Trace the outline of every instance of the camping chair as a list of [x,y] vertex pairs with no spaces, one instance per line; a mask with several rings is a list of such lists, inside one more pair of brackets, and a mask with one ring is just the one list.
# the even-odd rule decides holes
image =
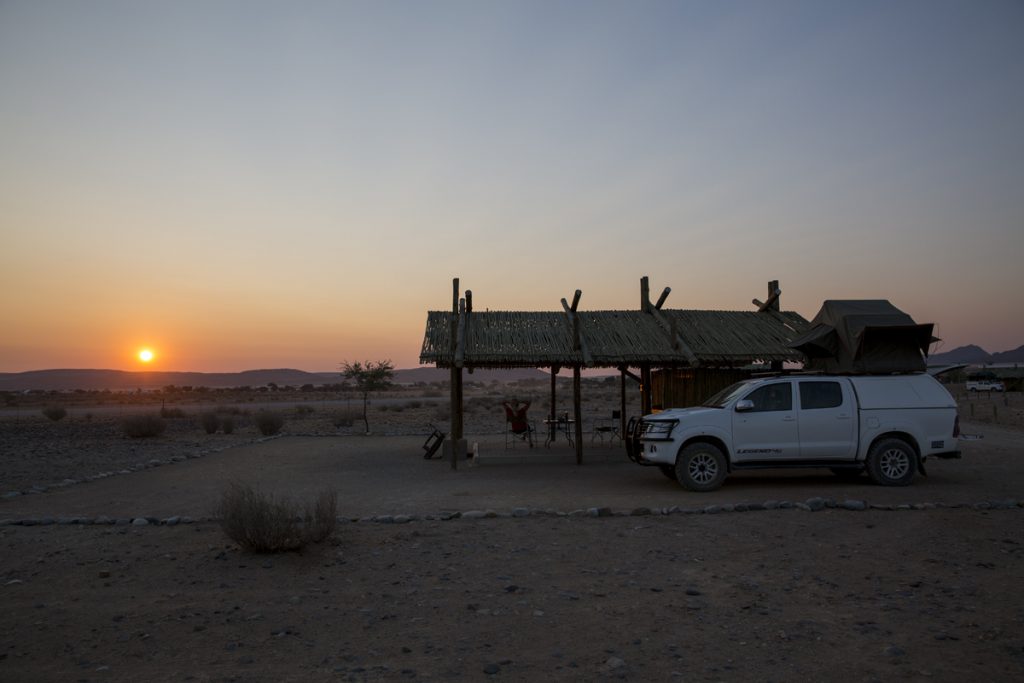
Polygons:
[[591,442],[593,443],[595,436],[604,441],[605,435],[608,435],[610,446],[616,437],[622,442],[622,436],[620,432],[621,416],[621,411],[615,410],[610,418],[601,419],[595,422],[592,433]]
[[510,443],[514,447],[517,440],[528,442],[532,449],[533,441],[532,435],[535,430],[531,422],[527,418],[527,413],[530,403],[520,404],[516,401],[515,406],[505,401],[504,406],[506,420],[505,445],[507,449]]

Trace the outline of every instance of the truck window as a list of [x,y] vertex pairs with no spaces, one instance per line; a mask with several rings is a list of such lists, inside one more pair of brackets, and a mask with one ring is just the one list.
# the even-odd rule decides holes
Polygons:
[[839,407],[842,403],[842,391],[839,382],[819,381],[807,381],[799,383],[801,407],[804,410],[821,409]]
[[792,394],[790,382],[765,385],[744,397],[754,403],[754,407],[751,412],[787,411],[792,409]]

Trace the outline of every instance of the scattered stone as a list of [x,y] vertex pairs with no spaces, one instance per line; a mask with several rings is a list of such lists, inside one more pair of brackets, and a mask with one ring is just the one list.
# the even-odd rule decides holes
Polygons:
[[906,654],[905,650],[895,645],[890,645],[884,650],[884,654],[889,657],[900,657]]
[[608,658],[605,663],[606,667],[610,670],[615,670],[620,669],[626,666],[626,662],[620,658],[612,656]]
[[825,508],[826,504],[825,499],[817,497],[807,499],[806,506],[812,511],[819,511]]
[[393,522],[396,524],[404,524],[408,523],[412,521],[411,517],[407,515],[398,515],[394,517]]
[[462,512],[461,517],[469,519],[481,519],[487,517],[487,512],[482,510],[471,510]]
[[842,503],[842,507],[847,510],[856,511],[862,511],[867,509],[867,502],[860,500],[847,500]]
[[500,666],[495,663],[490,663],[483,668],[483,672],[488,675],[494,675],[500,672]]
[[702,593],[698,590],[694,588],[688,588],[685,590],[685,594],[689,596],[700,596]]
[[630,514],[632,516],[646,516],[651,514],[651,509],[646,507],[639,507],[632,510]]
[[709,505],[703,508],[703,512],[707,514],[715,514],[719,513],[723,511],[723,507],[719,505]]
[[130,525],[137,526],[145,526],[149,525],[149,521],[146,518],[140,517],[132,520]]
[[516,518],[528,517],[530,514],[530,510],[527,508],[520,507],[512,509],[512,516]]

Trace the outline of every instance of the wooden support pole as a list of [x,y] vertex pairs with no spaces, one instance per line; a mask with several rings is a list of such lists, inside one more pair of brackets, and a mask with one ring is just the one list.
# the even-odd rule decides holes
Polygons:
[[549,424],[549,436],[551,441],[554,441],[557,434],[557,426],[553,423],[557,420],[556,409],[556,382],[557,374],[560,368],[554,364],[551,369],[550,391],[551,395],[550,400],[550,413],[549,418],[553,424]]
[[582,465],[582,460],[583,445],[582,438],[582,419],[581,396],[581,372],[579,364],[573,367],[573,393],[575,432],[575,448],[577,465]]
[[466,290],[465,295],[466,306],[465,311],[468,314],[472,313],[472,290]]
[[651,385],[652,374],[650,365],[643,365],[641,368],[641,394],[642,414],[647,415],[653,412]]
[[657,302],[655,304],[656,309],[660,310],[671,291],[671,287],[665,287]]
[[641,304],[640,311],[647,312],[651,307],[649,295],[649,280],[648,276],[643,276],[640,281],[641,287]]
[[771,312],[778,313],[780,310],[780,300],[781,291],[778,285],[778,281],[775,280],[768,283],[768,297],[766,301],[762,302],[756,298],[751,301],[757,307],[759,312]]
[[571,306],[571,310],[575,313],[578,309],[578,305],[581,298],[582,292],[581,290],[577,289],[574,294],[574,297]]
[[466,323],[466,317],[465,312],[466,306],[466,302],[463,298],[459,303],[459,312],[457,326],[456,342],[455,361],[455,366],[460,369],[464,367],[465,353]]
[[625,439],[626,424],[627,420],[626,413],[627,400],[626,387],[626,382],[627,372],[625,368],[620,369],[620,420],[619,433],[621,438]]

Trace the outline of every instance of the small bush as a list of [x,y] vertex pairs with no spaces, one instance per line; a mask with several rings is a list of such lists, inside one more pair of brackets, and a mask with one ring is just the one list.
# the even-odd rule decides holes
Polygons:
[[334,533],[337,522],[337,494],[327,489],[318,495],[312,506],[307,505],[303,508],[287,499],[265,494],[247,485],[233,483],[224,490],[215,513],[220,519],[221,526],[227,536],[247,550],[266,553],[299,550],[311,543],[319,543],[328,538]]
[[233,434],[235,427],[234,421],[232,417],[228,416],[221,419],[220,424],[222,430],[224,434]]
[[405,407],[411,409],[418,409],[422,407],[422,402],[416,400],[406,401]]
[[125,418],[123,422],[123,427],[125,435],[132,438],[145,438],[158,436],[164,432],[166,428],[166,422],[158,415],[136,415]]
[[295,405],[295,411],[300,417],[310,415],[314,413],[315,411],[314,407],[305,404]]
[[334,417],[332,424],[337,428],[348,428],[352,427],[357,416],[355,414],[348,412],[343,412]]
[[56,422],[62,420],[67,414],[66,409],[61,406],[50,406],[42,409],[42,414],[52,421]]
[[215,434],[220,426],[220,420],[216,414],[212,412],[206,412],[201,415],[200,419],[201,425],[206,434]]
[[278,434],[281,430],[284,424],[284,419],[280,414],[270,411],[261,411],[255,414],[254,420],[257,427],[261,434],[265,436],[272,436]]
[[184,418],[186,415],[185,411],[180,408],[161,406],[160,416],[165,419]]

